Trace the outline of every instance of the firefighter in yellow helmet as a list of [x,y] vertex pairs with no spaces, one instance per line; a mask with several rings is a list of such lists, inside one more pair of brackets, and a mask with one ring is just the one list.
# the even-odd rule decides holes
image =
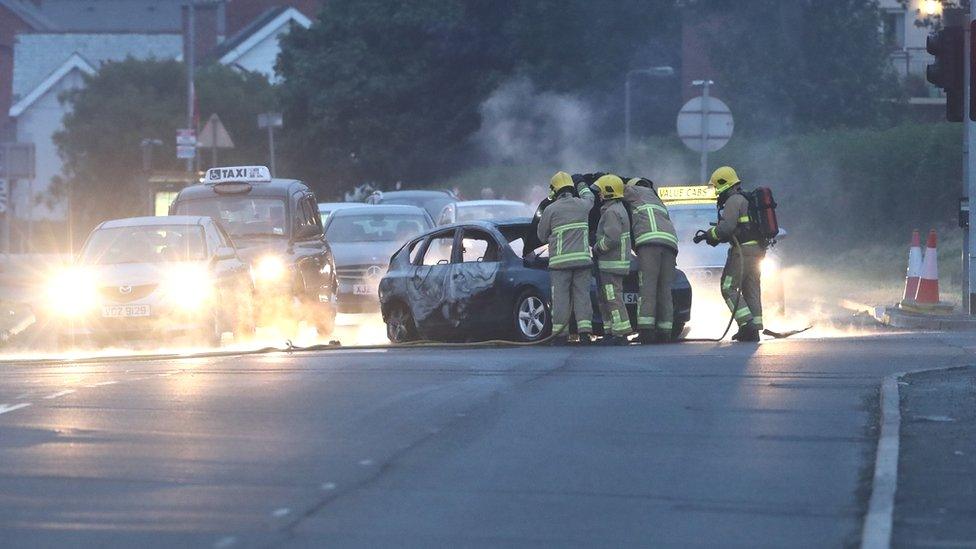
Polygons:
[[741,193],[741,181],[733,168],[725,166],[715,170],[709,182],[718,197],[718,223],[704,232],[704,238],[708,244],[714,246],[720,243],[729,243],[730,247],[721,279],[721,292],[739,327],[732,339],[744,342],[755,342],[760,340],[760,334],[763,328],[761,297],[761,262],[765,255],[764,241],[760,232],[750,220],[748,199]]
[[628,179],[623,198],[631,206],[631,229],[638,262],[639,297],[638,302],[637,327],[641,344],[668,342],[672,339],[673,321],[673,304],[671,288],[675,276],[678,241],[668,210],[657,194],[651,181],[644,178]]
[[592,257],[589,242],[589,214],[594,204],[594,195],[582,181],[577,188],[578,197],[574,195],[574,183],[572,177],[564,172],[558,172],[551,178],[549,198],[553,201],[543,210],[537,229],[537,234],[541,242],[547,242],[549,251],[549,267],[552,289],[552,332],[555,336],[554,342],[558,345],[567,343],[570,318],[574,313],[581,345],[591,343],[593,311],[590,296]]
[[601,214],[597,229],[594,250],[598,261],[599,283],[598,294],[605,337],[601,343],[605,345],[622,345],[627,343],[626,337],[634,331],[623,299],[623,280],[630,271],[631,237],[629,217],[622,201],[624,194],[624,184],[620,177],[609,174],[598,178],[595,185],[602,198]]

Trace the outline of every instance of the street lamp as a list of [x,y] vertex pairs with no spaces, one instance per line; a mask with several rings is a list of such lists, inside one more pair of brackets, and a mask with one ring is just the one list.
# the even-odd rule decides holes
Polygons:
[[283,118],[281,112],[266,112],[258,115],[258,125],[259,129],[267,129],[269,146],[270,166],[269,166],[272,177],[276,176],[274,135],[274,129],[283,127]]
[[666,78],[674,76],[675,72],[671,66],[658,66],[656,67],[638,69],[634,69],[627,72],[625,81],[625,157],[628,163],[630,160],[631,124],[631,80],[632,76],[640,74],[654,78]]
[[928,16],[933,16],[939,14],[942,10],[942,5],[940,0],[921,0],[920,5],[920,9],[923,15]]

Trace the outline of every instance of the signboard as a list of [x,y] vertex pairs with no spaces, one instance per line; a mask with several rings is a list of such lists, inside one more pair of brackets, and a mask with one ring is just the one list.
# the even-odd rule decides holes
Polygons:
[[657,187],[656,189],[661,200],[666,203],[712,203],[716,202],[717,198],[713,188],[708,185],[699,185],[697,186],[685,186]]
[[213,114],[208,120],[200,133],[199,139],[197,143],[199,147],[206,148],[212,148],[229,149],[234,148],[234,144],[228,132],[217,114]]
[[260,129],[269,128],[281,128],[283,125],[283,118],[281,112],[260,113],[257,118],[258,126]]
[[177,129],[176,138],[176,146],[195,146],[197,142],[195,129],[190,128]]
[[716,152],[725,146],[732,136],[734,128],[733,116],[728,106],[720,100],[714,97],[708,97],[707,101],[703,101],[703,97],[699,96],[688,101],[679,112],[677,119],[677,128],[678,136],[689,149],[698,152]]
[[35,149],[33,143],[5,143],[0,145],[0,178],[9,179],[33,179],[35,176]]
[[196,147],[192,146],[179,145],[177,148],[177,159],[193,159],[196,154]]
[[269,169],[264,166],[239,166],[237,167],[220,167],[208,169],[204,178],[204,182],[209,184],[226,183],[241,183],[264,182],[270,182],[272,178]]

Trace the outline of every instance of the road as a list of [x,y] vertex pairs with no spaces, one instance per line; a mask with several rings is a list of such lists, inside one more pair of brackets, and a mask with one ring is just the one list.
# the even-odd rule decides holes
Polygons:
[[895,371],[967,363],[970,344],[941,334],[881,334],[856,337],[786,340],[747,345],[693,343],[652,347],[570,349],[566,348],[358,350],[160,361],[134,360],[68,365],[0,365],[0,546],[208,547],[475,546],[839,546],[857,544],[875,446],[874,406],[881,377]]

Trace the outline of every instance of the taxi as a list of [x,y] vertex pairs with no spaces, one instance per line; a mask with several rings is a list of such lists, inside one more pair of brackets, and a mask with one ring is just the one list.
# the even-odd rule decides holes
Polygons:
[[333,254],[324,234],[322,220],[314,193],[304,182],[295,179],[273,178],[266,166],[211,167],[205,174],[201,184],[189,186],[180,191],[170,208],[171,215],[207,216],[214,219],[231,238],[243,259],[249,263],[256,295],[257,321],[259,325],[269,325],[282,319],[304,321],[314,326],[321,336],[330,334],[334,328],[337,304],[337,282]]
[[[702,244],[694,244],[693,239],[696,231],[717,223],[717,197],[712,187],[707,185],[690,185],[686,186],[655,186],[659,196],[667,207],[677,235],[679,246],[677,261],[678,268],[684,271],[692,283],[714,284],[717,289],[728,251],[726,246],[713,247]],[[775,312],[782,312],[785,308],[785,292],[780,257],[771,249],[761,263],[763,289],[763,301]],[[780,239],[786,235],[786,231],[780,228]]]

